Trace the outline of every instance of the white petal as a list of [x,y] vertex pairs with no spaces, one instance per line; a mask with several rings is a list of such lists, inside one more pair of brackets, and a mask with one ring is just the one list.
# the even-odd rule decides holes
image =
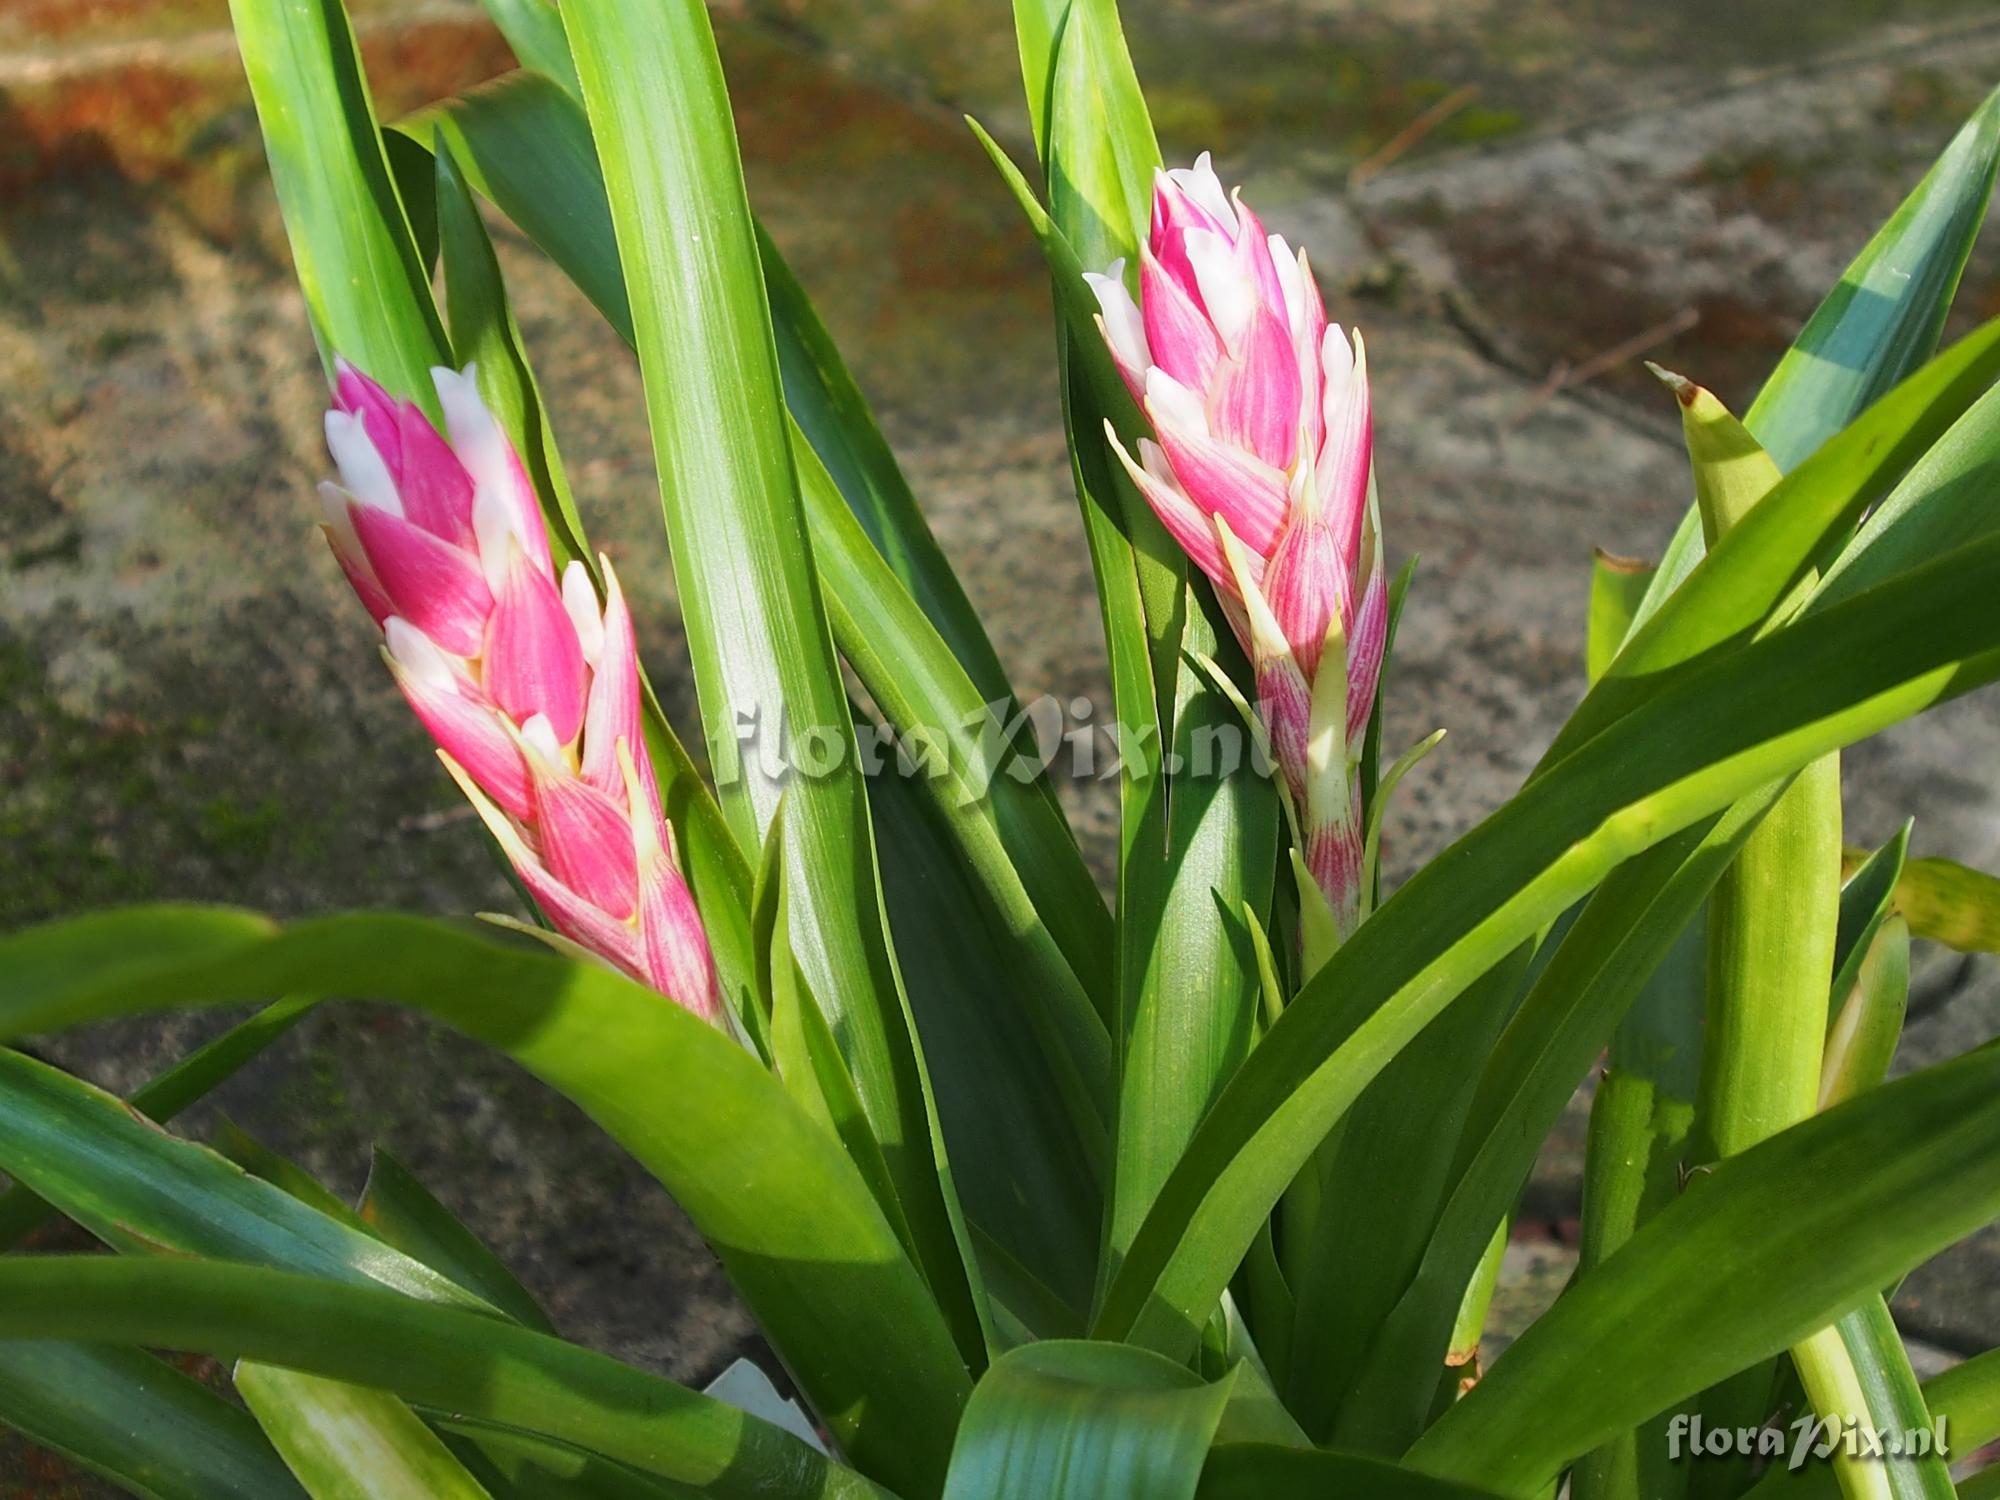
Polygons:
[[391,616],[384,623],[387,649],[396,662],[416,680],[424,685],[457,693],[459,682],[450,658],[416,627],[400,617]]
[[516,472],[507,438],[481,396],[476,382],[477,364],[469,363],[462,373],[438,366],[430,371],[444,412],[449,443],[476,486],[472,518],[488,586],[497,589],[507,566],[506,533],[510,531],[527,544]]
[[604,639],[603,619],[594,586],[581,560],[572,560],[564,570],[561,592],[564,606],[578,637],[586,663],[595,669],[602,654]]
[[1295,339],[1303,336],[1306,330],[1307,302],[1299,261],[1281,235],[1272,234],[1267,239],[1285,305],[1288,325]]
[[1102,313],[1105,333],[1114,354],[1120,363],[1133,370],[1144,370],[1151,363],[1141,309],[1126,287],[1123,277],[1125,262],[1120,258],[1104,274],[1085,272],[1085,279],[1096,296]]
[[397,489],[384,460],[375,447],[361,416],[330,409],[325,416],[325,434],[329,450],[339,470],[343,486],[359,502],[401,516],[405,513]]
[[349,509],[354,499],[346,490],[329,481],[321,481],[317,488],[321,500],[326,523],[336,548],[347,561],[372,579],[375,575],[373,567],[359,541]]
[[554,734],[553,727],[546,715],[538,713],[529,718],[521,727],[522,739],[549,761],[560,764],[562,760],[562,749]]
[[1353,349],[1342,329],[1337,325],[1329,324],[1321,344],[1321,364],[1325,380],[1322,396],[1325,430],[1329,435],[1336,430],[1351,398],[1355,364]]
[[1239,224],[1227,194],[1213,168],[1211,153],[1203,151],[1190,169],[1174,169],[1168,174],[1191,199],[1220,223],[1232,229]]
[[1158,367],[1153,367],[1147,370],[1145,387],[1147,412],[1158,422],[1163,422],[1194,436],[1207,436],[1209,432],[1206,410],[1203,402],[1198,395]]
[[1217,331],[1232,350],[1237,348],[1248,328],[1257,300],[1257,287],[1241,267],[1234,248],[1217,233],[1198,229],[1188,231],[1184,241],[1204,306]]
[[475,494],[472,517],[476,544],[483,574],[490,590],[497,594],[504,582],[511,559],[512,550],[524,541],[519,532],[517,512],[496,490],[481,484]]

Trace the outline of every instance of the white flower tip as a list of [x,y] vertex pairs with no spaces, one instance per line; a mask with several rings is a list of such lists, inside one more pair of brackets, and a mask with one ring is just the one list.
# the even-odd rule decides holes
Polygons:
[[1145,473],[1176,490],[1181,489],[1178,478],[1174,475],[1171,464],[1162,446],[1151,438],[1143,438],[1139,440],[1140,463]]
[[521,545],[515,508],[488,483],[480,483],[476,489],[472,516],[476,547],[487,584],[496,593],[502,587],[515,548]]
[[1104,273],[1084,273],[1099,305],[1098,326],[1116,358],[1129,370],[1142,370],[1150,364],[1150,353],[1142,311],[1123,280],[1125,262],[1121,258]]
[[565,610],[577,635],[585,661],[594,669],[601,658],[604,640],[604,626],[595,588],[588,571],[580,560],[572,560],[565,568],[561,583],[561,595]]
[[1190,168],[1170,170],[1167,174],[1177,188],[1218,223],[1229,227],[1239,224],[1229,198],[1213,168],[1211,152],[1204,151],[1198,155]]
[[1210,433],[1205,403],[1196,393],[1159,367],[1154,366],[1147,369],[1144,388],[1148,415],[1158,424],[1164,423],[1190,435],[1205,437]]
[[551,762],[560,762],[563,748],[555,735],[552,724],[545,714],[536,713],[520,726],[521,738],[538,753]]
[[650,815],[650,804],[644,792],[629,741],[621,735],[615,745],[615,756],[626,793],[628,814],[640,876],[643,881],[654,856],[661,850],[659,831],[653,824]]
[[361,416],[334,409],[326,413],[324,423],[326,442],[344,487],[356,501],[400,516],[404,511],[394,481],[382,456],[377,449]]
[[391,616],[384,621],[386,649],[395,663],[417,683],[457,693],[457,676],[444,652],[415,626],[399,616]]
[[316,487],[322,506],[327,526],[339,537],[348,537],[353,531],[348,509],[352,497],[338,483],[322,480]]
[[489,443],[498,435],[498,425],[484,401],[477,384],[477,362],[467,364],[461,372],[444,367],[433,367],[431,375],[445,419],[446,433],[452,446],[469,468],[478,460],[468,451],[484,442]]

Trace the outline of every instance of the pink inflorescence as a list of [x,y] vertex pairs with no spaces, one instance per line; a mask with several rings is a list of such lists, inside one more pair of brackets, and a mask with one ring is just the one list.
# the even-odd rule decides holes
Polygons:
[[328,539],[350,583],[384,633],[386,659],[395,680],[440,747],[441,757],[504,848],[523,882],[558,931],[709,1021],[722,1013],[710,949],[663,813],[644,740],[637,654],[631,616],[607,559],[602,606],[588,569],[573,560],[558,579],[534,489],[511,443],[478,392],[473,369],[432,371],[446,426],[442,435],[413,401],[397,401],[376,382],[341,360],[324,428],[341,482],[321,484]]
[[1123,261],[1087,278],[1102,308],[1098,326],[1158,439],[1140,441],[1138,460],[1112,435],[1122,462],[1167,530],[1208,578],[1254,666],[1259,709],[1298,824],[1306,864],[1345,934],[1358,920],[1364,843],[1354,780],[1384,655],[1388,602],[1373,481],[1369,389],[1363,341],[1330,324],[1304,252],[1295,253],[1220,183],[1204,153],[1192,167],[1157,174],[1148,242],[1141,248],[1135,300]]

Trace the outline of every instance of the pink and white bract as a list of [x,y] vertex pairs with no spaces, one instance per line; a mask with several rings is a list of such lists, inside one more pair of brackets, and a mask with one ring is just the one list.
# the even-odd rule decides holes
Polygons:
[[1384,654],[1388,599],[1372,470],[1369,390],[1363,341],[1330,324],[1305,255],[1265,229],[1238,195],[1227,195],[1204,152],[1192,167],[1157,174],[1148,242],[1142,249],[1134,300],[1123,260],[1088,278],[1102,308],[1098,323],[1126,382],[1151,422],[1158,440],[1141,440],[1137,460],[1110,434],[1125,467],[1167,530],[1209,578],[1254,668],[1259,709],[1295,816],[1306,864],[1344,937],[1361,919],[1364,837],[1355,779]]
[[722,1014],[711,952],[662,811],[645,744],[632,617],[607,559],[603,605],[585,566],[573,560],[558,581],[534,489],[509,440],[479,395],[473,369],[432,371],[447,430],[442,436],[414,402],[394,400],[377,382],[340,360],[325,434],[342,482],[321,484],[327,537],[349,581],[384,633],[386,658],[395,680],[440,747],[440,756],[501,844],[525,885],[558,931],[706,1019]]

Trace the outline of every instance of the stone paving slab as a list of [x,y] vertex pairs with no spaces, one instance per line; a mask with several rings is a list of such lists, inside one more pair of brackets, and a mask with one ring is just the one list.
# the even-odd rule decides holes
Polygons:
[[[1654,551],[1684,505],[1684,466],[1662,402],[1628,364],[1584,391],[1549,391],[1545,377],[1693,304],[1702,321],[1659,350],[1740,402],[1791,328],[2000,70],[2000,34],[1966,4],[1540,5],[1163,0],[1129,23],[1171,152],[1214,143],[1274,227],[1311,243],[1337,316],[1366,330],[1377,385],[1380,475],[1393,550],[1423,558],[1396,661],[1389,740],[1452,731],[1391,812],[1390,870],[1405,873],[1511,794],[1578,696],[1588,547]],[[372,636],[310,532],[322,391],[237,74],[212,0],[120,0],[80,42],[61,7],[38,0],[0,15],[0,267],[0,841],[0,928],[79,906],[164,895],[244,901],[288,914],[365,903],[454,911],[505,905],[507,886],[374,661]],[[1023,145],[1005,6],[751,0],[717,8],[754,198],[841,342],[1022,692],[1103,695],[1104,662],[1049,372],[1047,290],[1037,256],[955,111],[969,107]],[[376,1140],[399,1153],[498,1244],[574,1336],[689,1379],[752,1347],[750,1325],[673,1206],[563,1102],[467,1044],[394,1011],[327,1010],[222,1095],[221,1109],[350,1193]],[[632,360],[558,277],[504,228],[500,252],[588,520],[633,593],[646,658],[682,724],[693,711]],[[2000,820],[1990,776],[2000,710],[1989,694],[1850,755],[1851,835],[1873,843],[1915,812],[1919,850],[2000,865]],[[385,4],[360,14],[378,97],[399,108],[504,67],[506,56],[468,3]],[[1554,1229],[1574,1216],[1587,1085],[1538,1171],[1495,1328],[1515,1329],[1568,1274]],[[1987,1234],[1912,1278],[1897,1311],[1938,1348],[1965,1352],[2000,1339],[2000,1244]],[[1902,1065],[1948,1057],[2000,1030],[1992,966],[1928,956]],[[125,1088],[219,1024],[181,1018],[60,1038],[50,1055]],[[1346,175],[1425,107],[1470,82],[1479,98],[1356,193]],[[1103,787],[1065,789],[1093,864],[1109,868],[1114,813]],[[1988,244],[1967,275],[1971,313],[2000,313],[2000,244]]]

